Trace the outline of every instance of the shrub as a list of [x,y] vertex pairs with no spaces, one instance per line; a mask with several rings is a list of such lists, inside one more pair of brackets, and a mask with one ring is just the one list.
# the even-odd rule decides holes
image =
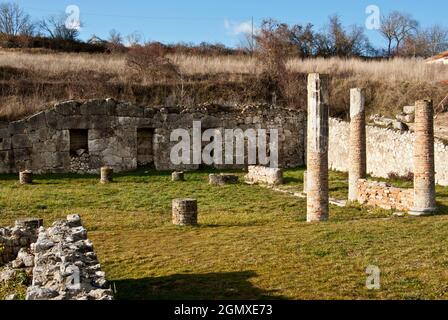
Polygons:
[[414,174],[411,172],[406,173],[405,175],[401,175],[395,172],[390,172],[388,175],[388,179],[393,180],[414,181]]
[[126,65],[132,72],[137,74],[145,80],[152,82],[163,80],[172,80],[181,78],[181,73],[179,69],[170,59],[165,56],[163,46],[156,44],[148,44],[143,46],[137,45],[130,49],[126,57]]

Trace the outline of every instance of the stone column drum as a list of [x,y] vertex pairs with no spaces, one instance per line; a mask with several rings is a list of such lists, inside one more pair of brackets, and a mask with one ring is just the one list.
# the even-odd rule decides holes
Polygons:
[[329,217],[329,199],[328,162],[329,117],[329,107],[328,103],[329,97],[328,89],[329,79],[327,75],[322,75],[316,73],[308,75],[308,107],[307,152],[307,222],[326,221]]
[[184,174],[184,172],[173,172],[172,175],[172,181],[174,182],[185,181]]
[[111,183],[113,180],[113,169],[109,167],[102,167],[101,170],[101,178],[100,182],[103,184]]
[[367,172],[366,138],[365,102],[365,89],[356,88],[350,90],[350,127],[349,150],[349,201],[358,201],[358,180],[366,178]]
[[190,225],[193,226],[197,225],[197,219],[198,211],[197,200],[193,199],[174,199],[172,202],[172,221],[174,225],[182,226],[186,226]]
[[20,184],[25,185],[34,183],[33,182],[33,172],[29,170],[24,170],[26,171],[21,171],[19,174],[19,178]]
[[418,216],[427,215],[432,213],[436,210],[435,183],[434,133],[434,111],[432,101],[426,100],[416,101],[415,110],[415,133],[414,156],[414,206],[408,214]]

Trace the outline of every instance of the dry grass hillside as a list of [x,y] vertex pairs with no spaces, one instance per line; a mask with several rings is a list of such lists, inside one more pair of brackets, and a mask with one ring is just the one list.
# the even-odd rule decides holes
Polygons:
[[306,60],[294,59],[288,61],[287,66],[294,76],[289,83],[287,101],[277,101],[262,77],[262,67],[257,59],[246,56],[224,56],[212,57],[177,55],[168,57],[178,68],[181,76],[174,79],[157,78],[149,79],[129,69],[124,55],[60,53],[11,51],[3,50],[0,54],[0,118],[4,120],[14,120],[35,112],[56,101],[68,99],[80,99],[112,97],[140,104],[167,105],[172,104],[194,104],[208,102],[232,103],[271,102],[286,104],[290,107],[303,108],[306,102],[306,74],[310,72],[327,73],[331,75],[332,83],[331,105],[333,115],[346,118],[348,107],[348,91],[351,87],[360,86],[366,87],[368,96],[367,105],[369,112],[390,115],[398,111],[403,105],[412,104],[416,99],[431,98],[438,104],[448,93],[448,87],[444,81],[448,80],[448,66],[440,65],[428,65],[419,59],[396,59],[388,61],[364,61],[357,59],[310,59]]

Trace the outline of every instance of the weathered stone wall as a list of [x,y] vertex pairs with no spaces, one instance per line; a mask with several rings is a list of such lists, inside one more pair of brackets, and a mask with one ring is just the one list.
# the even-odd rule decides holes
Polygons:
[[379,207],[388,210],[394,209],[402,211],[410,211],[414,204],[414,189],[409,189],[397,188],[383,182],[369,181],[361,178],[358,182],[358,201],[359,203],[374,207]]
[[31,251],[34,256],[34,263],[32,284],[27,291],[26,300],[113,300],[113,294],[108,285],[105,274],[102,270],[97,257],[93,249],[93,244],[88,240],[87,231],[82,225],[80,217],[76,215],[69,215],[66,220],[57,221],[49,229],[40,228],[37,241],[31,245]]
[[[0,228],[0,282],[12,281],[22,270],[32,280],[27,290],[26,300],[113,300],[113,294],[106,280],[105,273],[101,270],[101,266],[90,242],[87,237],[87,231],[82,225],[80,215],[69,215],[66,219],[55,222],[52,227],[46,229],[42,226],[43,222],[41,219],[33,219],[17,220],[15,228]],[[15,294],[9,295],[14,298]]]
[[[411,132],[401,132],[390,129],[384,129],[379,127],[367,126],[367,173],[376,177],[387,178],[390,173],[395,173],[401,176],[406,176],[414,171],[413,158],[413,148],[415,140],[415,134]],[[349,123],[335,119],[330,119],[329,167],[334,170],[347,172],[349,169],[349,164],[347,160],[349,156]],[[435,147],[436,183],[444,186],[448,186],[448,145],[436,138]]]
[[253,184],[258,184],[256,183],[271,185],[278,185],[283,184],[283,171],[280,169],[272,168],[261,166],[249,166],[248,173],[245,177],[245,182]]
[[[99,173],[100,167],[107,166],[113,168],[116,172],[136,169],[138,160],[153,160],[153,166],[158,170],[197,169],[199,165],[178,166],[172,165],[170,159],[170,151],[175,142],[170,142],[170,135],[173,129],[183,128],[192,131],[193,121],[202,121],[202,129],[279,129],[279,166],[284,167],[292,167],[304,164],[305,127],[306,115],[302,112],[265,106],[250,106],[243,108],[238,108],[210,105],[193,109],[141,107],[108,99],[106,100],[93,100],[85,102],[70,101],[57,104],[52,108],[20,121],[4,124],[0,128],[0,173],[15,173],[21,170],[31,170],[38,173],[77,172]],[[87,130],[88,153],[83,149],[70,151],[70,133],[76,130]],[[152,130],[150,135],[153,140],[153,149],[147,157],[138,152],[138,144],[142,145],[147,149],[148,145],[143,144],[137,132],[142,129]],[[223,165],[219,168],[241,168],[237,165],[230,166]]]

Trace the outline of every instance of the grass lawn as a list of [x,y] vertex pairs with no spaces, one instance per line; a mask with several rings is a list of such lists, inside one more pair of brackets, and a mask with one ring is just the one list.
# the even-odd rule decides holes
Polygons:
[[[414,299],[448,299],[448,214],[448,209],[448,188],[438,188],[438,200],[441,207],[440,215],[423,218],[394,218],[391,211],[367,209],[356,206],[345,208],[331,207],[331,221],[318,224],[306,224],[305,200],[260,187],[240,184],[234,186],[212,187],[207,184],[208,172],[187,173],[187,182],[173,183],[169,173],[139,171],[116,176],[113,185],[99,185],[97,176],[59,175],[36,176],[33,186],[20,186],[13,175],[0,175],[0,226],[12,225],[17,217],[43,217],[48,224],[71,213],[80,213],[109,280],[116,286],[118,299]],[[176,227],[171,224],[171,199],[181,197],[198,198],[200,227]],[[331,172],[331,197],[344,198],[347,193],[346,175]],[[366,290],[366,267],[376,264],[381,270],[381,291]],[[302,190],[303,168],[285,172],[287,187]],[[401,186],[411,186],[408,182],[395,182]]]

